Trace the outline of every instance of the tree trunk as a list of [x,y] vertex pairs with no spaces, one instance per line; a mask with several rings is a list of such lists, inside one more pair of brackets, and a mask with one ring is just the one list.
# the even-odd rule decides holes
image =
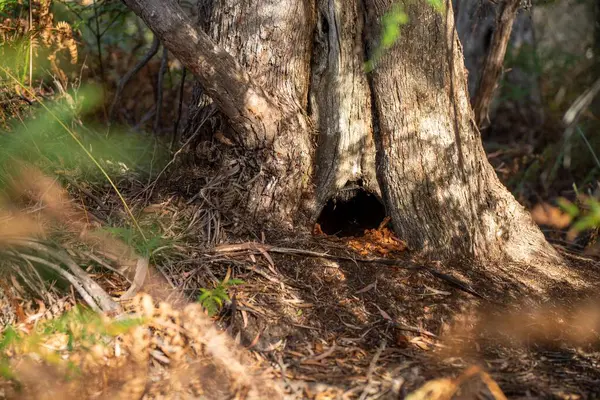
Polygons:
[[179,5],[173,0],[125,0],[126,4],[147,23],[168,49],[196,76],[204,91],[216,104],[227,123],[218,134],[222,145],[219,151],[219,167],[212,172],[228,180],[230,193],[245,189],[238,207],[248,217],[258,221],[274,221],[286,228],[305,225],[314,213],[314,192],[312,183],[314,152],[311,124],[306,111],[312,37],[314,22],[314,8],[311,1],[290,0],[282,1],[272,0],[256,1],[207,0],[199,3],[208,14],[209,28],[207,33],[194,27]]
[[[470,106],[461,47],[455,29],[451,9],[444,16],[423,3],[417,4],[407,1],[404,7],[411,21],[402,27],[400,39],[381,61],[372,74],[372,87],[379,126],[378,154],[378,177],[389,213],[400,236],[415,248],[421,248],[439,258],[466,257],[477,260],[501,260],[507,256],[515,261],[531,263],[545,257],[556,262],[557,256],[529,215],[499,181],[485,155],[479,132],[473,118]],[[369,12],[369,45],[375,49],[379,35],[378,22],[393,2],[368,0],[366,8]]]
[[[483,123],[489,133],[498,132],[504,134],[508,132],[512,133],[512,138],[532,137],[533,133],[541,127],[544,119],[538,70],[536,66],[536,45],[531,11],[519,10],[513,23],[508,48],[510,55],[509,63],[502,59],[502,67],[507,69],[502,71],[489,113],[483,117],[490,120]],[[465,66],[468,72],[468,87],[472,103],[477,101],[476,95],[479,90],[485,61],[496,32],[502,23],[500,12],[504,3],[495,3],[485,0],[453,0],[456,27],[464,52]],[[497,98],[504,98],[500,103]]]
[[[425,2],[406,1],[404,7],[411,21],[401,27],[400,39],[380,60],[371,75],[364,73],[365,49],[375,49],[380,36],[379,22],[393,0],[215,0],[202,2],[201,15],[207,15],[204,26],[209,37],[199,31],[196,50],[207,57],[202,69],[176,44],[194,39],[185,22],[175,20],[179,28],[171,31],[155,27],[171,14],[142,10],[164,7],[178,8],[175,3],[156,0],[125,0],[164,41],[165,45],[189,68],[197,74],[201,85],[218,106],[230,128],[213,130],[210,138],[224,153],[222,166],[238,165],[246,174],[240,182],[248,184],[247,197],[237,208],[260,224],[260,218],[276,223],[283,221],[296,229],[309,228],[328,199],[349,182],[361,183],[365,189],[381,195],[398,235],[415,248],[441,260],[464,259],[485,263],[506,260],[538,265],[559,262],[557,255],[524,209],[498,180],[485,155],[469,102],[462,52],[455,29],[451,6],[441,14]],[[229,67],[232,80],[249,88],[242,92],[259,93],[260,106],[249,109],[247,97],[234,98],[229,94],[229,82],[214,83],[206,89],[208,75],[228,78],[226,73],[213,71]],[[256,139],[255,130],[269,136],[269,140]],[[229,100],[243,103],[224,109]],[[376,181],[373,157],[373,142],[376,149]],[[224,94],[211,89],[221,84]],[[249,110],[248,121],[238,117]],[[220,58],[211,63],[210,52]],[[549,275],[558,271],[548,267]]]
[[[380,195],[375,173],[375,150],[371,117],[370,93],[364,69],[363,17],[358,0],[340,1],[328,0],[308,1],[300,0],[272,1],[250,1],[243,5],[239,1],[225,0],[212,0],[200,3],[201,25],[211,38],[242,63],[261,86],[266,88],[282,105],[290,102],[298,105],[310,115],[311,125],[315,130],[295,131],[296,140],[316,141],[317,151],[313,160],[314,175],[309,177],[316,191],[305,197],[310,205],[303,210],[309,212],[302,221],[312,224],[325,203],[349,183],[358,184],[371,193]],[[275,23],[273,19],[273,9],[281,7]],[[206,107],[207,99],[201,98],[197,108]],[[190,130],[194,131],[200,121],[190,123]]]

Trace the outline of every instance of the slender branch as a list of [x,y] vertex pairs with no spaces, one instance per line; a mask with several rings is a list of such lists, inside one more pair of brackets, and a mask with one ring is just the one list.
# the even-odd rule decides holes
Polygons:
[[102,311],[111,313],[120,311],[120,306],[115,302],[111,298],[102,287],[101,287],[76,263],[73,260],[68,254],[63,251],[55,250],[43,244],[28,240],[11,240],[12,244],[29,248],[48,255],[64,264],[78,280],[86,292],[91,295],[95,303],[99,306]]
[[499,16],[488,53],[486,57],[475,99],[473,108],[475,113],[475,119],[480,129],[489,120],[488,113],[501,72],[514,21],[520,4],[520,0],[505,0],[501,6]]
[[102,310],[94,300],[93,296],[88,293],[81,281],[71,274],[63,269],[59,266],[47,260],[40,257],[33,256],[26,254],[19,254],[23,259],[43,265],[49,268],[61,276],[69,282],[81,296],[84,301],[88,304],[93,311],[97,312],[101,312]]
[[178,107],[177,118],[175,122],[173,135],[172,140],[170,146],[170,151],[173,151],[175,145],[179,139],[179,127],[182,115],[183,103],[185,84],[187,70],[184,66],[182,73],[181,81],[179,91],[179,100]]
[[137,74],[150,60],[157,53],[159,46],[160,42],[157,36],[155,35],[151,46],[147,53],[144,56],[134,67],[134,68],[127,72],[119,81],[115,95],[109,111],[109,122],[113,120],[116,106],[119,104],[121,98],[122,92],[124,88],[131,78]]
[[95,0],[93,0],[94,17],[96,28],[94,32],[95,36],[98,54],[100,71],[102,80],[104,86],[106,82],[102,53],[101,36],[99,24],[99,19],[100,17],[98,13],[98,8]]
[[[563,164],[565,168],[569,168],[571,163],[571,144],[570,139],[578,124],[581,116],[587,109],[593,100],[598,94],[600,91],[600,78],[593,85],[577,98],[567,111],[563,117],[563,122],[566,128],[564,133],[565,151]],[[580,132],[586,141],[585,136]],[[592,149],[592,154],[595,155]]]

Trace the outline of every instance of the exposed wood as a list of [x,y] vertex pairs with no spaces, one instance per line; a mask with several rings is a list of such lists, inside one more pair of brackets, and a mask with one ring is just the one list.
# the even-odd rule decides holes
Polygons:
[[130,299],[134,297],[142,288],[148,274],[149,266],[149,257],[139,257],[136,263],[136,267],[135,274],[132,281],[131,285],[125,293],[121,296],[121,300]]
[[375,172],[375,148],[373,138],[371,107],[371,95],[364,69],[365,58],[363,40],[364,18],[359,0],[319,0],[319,4],[311,80],[311,115],[318,127],[319,137],[316,166],[317,194],[319,203],[322,205],[349,181],[362,181],[364,187],[371,192],[380,194]]
[[[55,250],[41,243],[25,239],[15,239],[10,241],[13,245],[30,249],[51,257],[67,267],[70,273],[61,273],[79,292],[90,306],[94,308],[95,303],[98,310],[108,313],[117,313],[121,311],[120,306],[84,271],[68,254],[61,250]],[[44,264],[58,272],[60,268],[52,263],[48,262]]]

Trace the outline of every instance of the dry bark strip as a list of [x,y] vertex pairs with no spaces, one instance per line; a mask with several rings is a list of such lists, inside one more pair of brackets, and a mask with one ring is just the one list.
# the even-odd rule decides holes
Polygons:
[[[11,244],[20,247],[28,248],[35,251],[50,257],[58,261],[67,267],[70,272],[69,274],[61,268],[50,262],[43,262],[43,264],[59,273],[73,285],[92,309],[110,314],[117,314],[121,311],[121,307],[112,299],[108,293],[89,276],[66,252],[53,249],[43,244],[30,240],[24,239],[22,240],[12,240]],[[40,262],[41,258],[35,257],[35,262]],[[33,257],[29,257],[31,261]]]

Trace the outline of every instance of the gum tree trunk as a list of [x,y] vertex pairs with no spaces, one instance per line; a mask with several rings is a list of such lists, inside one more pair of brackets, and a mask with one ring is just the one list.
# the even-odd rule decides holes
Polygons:
[[316,165],[316,176],[318,203],[321,206],[349,182],[361,182],[365,189],[376,194],[380,194],[375,172],[375,149],[373,137],[371,94],[364,68],[365,57],[363,40],[364,32],[364,16],[361,2],[357,0],[319,0],[311,80],[311,114],[318,128],[319,138]]
[[[200,3],[201,26],[214,41],[241,62],[260,86],[266,88],[279,104],[296,104],[309,119],[309,128],[293,133],[298,140],[315,150],[311,171],[304,174],[310,181],[309,188],[315,191],[304,194],[303,222],[312,224],[326,202],[349,183],[359,184],[367,191],[380,195],[375,173],[375,151],[371,113],[370,92],[363,66],[365,59],[363,37],[364,18],[359,0],[285,0],[263,1],[207,0]],[[199,102],[194,105],[199,116],[204,116],[200,111],[207,103],[205,96],[199,96]],[[298,198],[298,192],[290,187],[290,199]],[[193,121],[190,126],[192,132],[200,122]],[[285,178],[275,184],[280,185],[289,179]],[[296,224],[299,218],[291,218]],[[290,170],[297,168],[292,164]],[[277,202],[271,202],[277,208]],[[290,206],[287,212],[294,210]]]
[[442,260],[463,259],[486,263],[504,260],[542,265],[559,263],[557,255],[527,213],[499,181],[486,158],[470,106],[462,52],[455,28],[451,5],[443,15],[424,2],[406,1],[404,7],[411,21],[402,27],[399,41],[381,58],[374,71],[368,75],[362,66],[378,43],[381,17],[390,9],[393,0],[215,0],[201,2],[202,30],[195,31],[187,20],[172,12],[178,8],[174,1],[125,0],[150,26],[173,53],[198,76],[199,84],[220,110],[222,124],[213,124],[203,138],[221,151],[220,165],[235,170],[237,187],[246,187],[235,210],[257,222],[309,230],[327,200],[349,182],[359,182],[370,192],[379,193],[398,233],[410,246]]
[[[388,210],[398,233],[414,247],[421,248],[444,259],[466,257],[481,260],[499,260],[506,256],[522,262],[534,262],[538,258],[555,259],[555,253],[529,215],[499,181],[486,157],[470,105],[461,46],[456,33],[452,10],[442,15],[429,6],[407,1],[405,8],[411,21],[402,28],[400,39],[379,64],[372,75],[372,85],[379,128],[378,153],[378,177]],[[368,0],[366,4],[370,29],[369,42],[374,48],[378,35],[378,21],[393,2]]]

